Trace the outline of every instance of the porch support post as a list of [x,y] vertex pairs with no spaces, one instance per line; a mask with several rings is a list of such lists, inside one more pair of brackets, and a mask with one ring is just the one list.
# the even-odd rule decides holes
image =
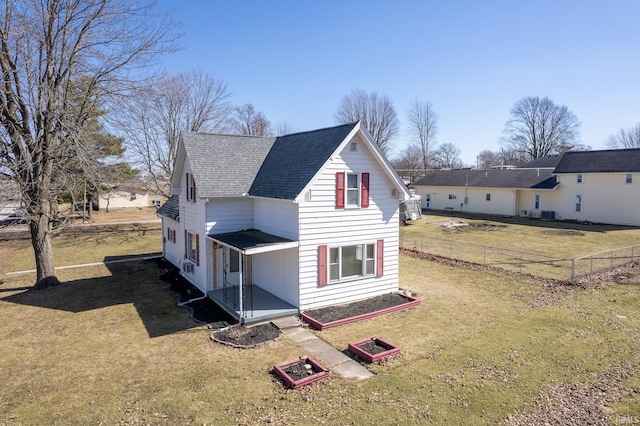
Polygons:
[[241,252],[239,252],[241,264],[238,271],[240,276],[239,279],[239,289],[238,293],[239,299],[239,321],[241,325],[244,324],[244,313],[243,294],[243,290],[245,278],[244,269],[244,259],[245,255]]

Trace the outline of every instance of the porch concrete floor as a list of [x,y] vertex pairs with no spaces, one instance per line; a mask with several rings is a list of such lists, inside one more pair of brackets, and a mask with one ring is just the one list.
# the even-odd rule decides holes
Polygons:
[[[244,322],[248,324],[266,321],[286,316],[295,315],[299,313],[298,308],[281,299],[269,292],[254,284],[246,294],[244,308],[245,313],[244,318]],[[223,289],[210,291],[206,294],[223,309],[236,319],[239,320],[242,316],[239,308],[237,288],[228,288],[226,299]]]

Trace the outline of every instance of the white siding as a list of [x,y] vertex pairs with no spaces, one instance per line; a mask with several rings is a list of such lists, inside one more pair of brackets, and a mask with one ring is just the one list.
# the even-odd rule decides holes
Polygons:
[[[592,173],[583,175],[583,183],[576,183],[576,174],[564,174],[558,175],[562,196],[558,198],[551,207],[544,210],[556,210],[556,218],[568,220],[586,221],[600,223],[640,226],[640,184],[638,180],[640,174],[635,174],[633,183],[625,184],[625,173]],[[583,194],[582,212],[575,212],[575,194]]]
[[[311,200],[300,204],[299,212],[300,220],[299,237],[300,269],[299,273],[300,289],[300,309],[303,310],[365,298],[394,291],[398,289],[398,231],[399,209],[398,198],[391,195],[393,186],[374,159],[364,144],[358,141],[358,152],[350,152],[349,146],[338,156],[334,158],[330,165],[317,180],[311,188]],[[384,239],[384,275],[378,278],[370,277],[355,280],[329,284],[324,287],[318,287],[318,245],[344,245],[374,242],[380,239]],[[341,171],[370,173],[370,206],[366,208],[357,208],[335,209],[335,174]]]
[[217,198],[210,199],[206,206],[206,225],[205,229],[207,234],[218,234],[239,231],[254,228],[253,200],[248,198]]
[[[177,267],[181,269],[184,251],[184,234],[180,223],[169,218],[164,217],[162,218],[163,238],[163,257],[168,261]],[[169,241],[167,234],[168,227],[176,231],[176,239],[175,244],[173,241]]]
[[[506,215],[511,216],[517,214],[516,209],[516,190],[502,188],[452,187],[415,186],[416,194],[421,196],[423,201],[427,199],[426,195],[430,193],[430,208],[436,210],[448,210],[499,215]],[[487,194],[490,194],[490,201],[486,200]],[[465,197],[467,197],[467,202],[465,205]],[[450,199],[450,194],[454,197]]]
[[295,306],[298,306],[298,249],[288,249],[286,250],[276,251],[252,256],[252,277],[253,283],[275,295],[285,301]]
[[194,266],[194,273],[182,273],[184,277],[201,290],[206,292],[207,272],[207,258],[209,255],[207,248],[208,246],[206,237],[205,216],[205,200],[198,198],[194,202],[186,200],[186,184],[185,173],[191,173],[191,169],[188,160],[186,160],[183,170],[180,187],[180,218],[181,230],[177,231],[182,235],[176,236],[182,240],[182,254],[180,267],[182,270],[182,264],[185,260],[184,255],[184,245],[185,231],[199,236],[199,266]]
[[[150,207],[150,201],[149,194],[147,193],[119,191],[112,191],[105,194],[101,194],[98,201],[98,204],[101,209],[132,208]],[[132,193],[135,196],[132,200]]]
[[289,200],[255,199],[253,204],[254,208],[254,227],[261,231],[293,240],[298,240],[298,206]]

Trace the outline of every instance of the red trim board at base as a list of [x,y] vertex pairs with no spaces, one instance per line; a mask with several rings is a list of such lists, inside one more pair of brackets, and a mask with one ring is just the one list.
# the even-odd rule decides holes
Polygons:
[[402,311],[420,305],[421,301],[415,298],[399,293],[398,294],[408,300],[408,302],[403,304],[384,309],[339,320],[323,323],[317,321],[303,313],[300,314],[303,320],[309,324],[315,329],[320,330],[363,320],[372,318],[380,315]]

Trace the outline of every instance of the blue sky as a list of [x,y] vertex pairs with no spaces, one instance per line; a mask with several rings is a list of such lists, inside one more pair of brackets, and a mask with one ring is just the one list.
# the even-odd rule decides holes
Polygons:
[[622,128],[628,128],[640,123],[640,1],[546,1],[332,1],[242,1],[160,0],[158,9],[171,12],[181,24],[183,50],[165,57],[161,64],[170,73],[193,69],[206,70],[225,80],[233,93],[232,102],[238,105],[250,102],[274,124],[286,120],[301,131],[336,125],[334,115],[343,96],[355,88],[386,94],[393,102],[400,121],[401,132],[392,142],[395,155],[411,142],[408,132],[407,111],[413,99],[430,100],[439,116],[437,142],[452,142],[461,149],[463,162],[475,165],[477,153],[485,149],[497,150],[511,106],[524,96],[547,96],[557,104],[567,106],[581,122],[581,142],[595,149],[604,148],[607,137]]

